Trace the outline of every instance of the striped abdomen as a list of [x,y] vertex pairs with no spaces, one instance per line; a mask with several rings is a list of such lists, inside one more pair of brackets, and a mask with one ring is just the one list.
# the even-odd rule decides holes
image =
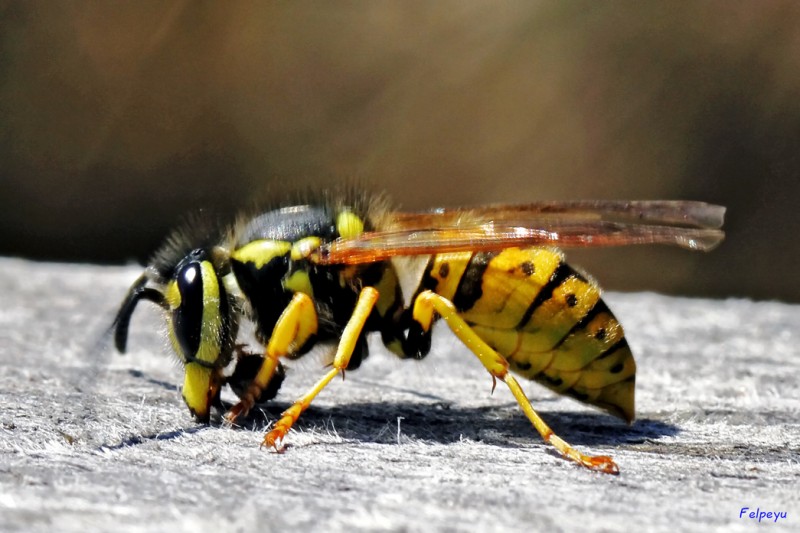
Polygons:
[[452,301],[460,314],[483,340],[507,358],[514,372],[544,385],[555,391],[599,407],[628,421],[634,419],[635,362],[620,325],[600,297],[600,291],[596,283],[583,277],[565,263],[561,252],[548,248],[510,248],[497,253],[471,252],[441,254],[432,257],[422,281],[422,287],[429,288]]

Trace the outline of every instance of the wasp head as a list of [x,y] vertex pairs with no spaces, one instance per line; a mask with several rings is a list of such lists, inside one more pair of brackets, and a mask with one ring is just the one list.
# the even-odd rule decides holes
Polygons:
[[132,285],[114,321],[115,345],[121,353],[125,352],[130,319],[139,300],[151,301],[163,309],[172,347],[184,366],[183,398],[192,413],[199,421],[207,422],[210,415],[210,408],[217,400],[223,379],[223,369],[231,360],[238,324],[234,310],[235,302],[226,289],[223,280],[229,269],[226,252],[216,248],[197,248],[190,251],[170,269],[151,267]]

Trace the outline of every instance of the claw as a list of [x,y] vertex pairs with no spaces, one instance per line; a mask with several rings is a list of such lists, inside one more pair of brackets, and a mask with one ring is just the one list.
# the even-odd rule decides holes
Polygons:
[[263,448],[264,446],[271,447],[278,453],[283,453],[285,450],[285,446],[283,446],[283,439],[285,435],[284,432],[279,429],[273,429],[266,434],[262,442],[260,447]]
[[241,416],[245,414],[245,406],[240,402],[235,405],[227,412],[223,416],[225,423],[230,425],[234,425],[237,419]]
[[615,475],[619,475],[619,468],[610,456],[596,456],[592,457],[588,456],[584,456],[583,459],[582,464],[591,470],[593,470],[608,474]]

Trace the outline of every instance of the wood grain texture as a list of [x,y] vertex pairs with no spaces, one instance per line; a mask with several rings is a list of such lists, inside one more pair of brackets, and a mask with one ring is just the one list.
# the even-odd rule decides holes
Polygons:
[[373,353],[360,369],[328,387],[289,435],[287,453],[279,455],[258,447],[266,425],[324,372],[324,356],[310,356],[292,364],[277,400],[259,411],[243,430],[193,424],[176,387],[182,378],[161,337],[156,309],[136,314],[126,356],[103,350],[103,331],[139,269],[41,263],[0,258],[2,305],[0,324],[0,531],[166,530],[297,531],[495,531],[644,529],[654,531],[693,530],[751,531],[756,521],[739,517],[741,507],[789,513],[772,530],[796,529],[800,523],[800,394],[796,385],[800,380],[800,306],[772,302],[684,299],[645,293],[604,295],[623,325],[639,366],[637,385],[638,420],[631,427],[528,382],[523,384],[537,409],[559,434],[585,452],[611,454],[622,469],[619,477],[595,475],[553,455],[532,430],[507,391],[500,388],[490,397],[491,381],[475,359],[439,326],[432,353],[424,362],[399,361],[372,343]]

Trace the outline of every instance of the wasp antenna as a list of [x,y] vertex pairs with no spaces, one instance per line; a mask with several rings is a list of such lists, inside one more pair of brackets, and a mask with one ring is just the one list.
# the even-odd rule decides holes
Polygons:
[[156,289],[145,286],[149,280],[148,274],[146,273],[137,279],[131,287],[112,325],[114,332],[115,346],[120,353],[125,353],[126,348],[129,325],[132,314],[139,300],[143,299],[151,301],[163,308],[168,308],[163,294]]

